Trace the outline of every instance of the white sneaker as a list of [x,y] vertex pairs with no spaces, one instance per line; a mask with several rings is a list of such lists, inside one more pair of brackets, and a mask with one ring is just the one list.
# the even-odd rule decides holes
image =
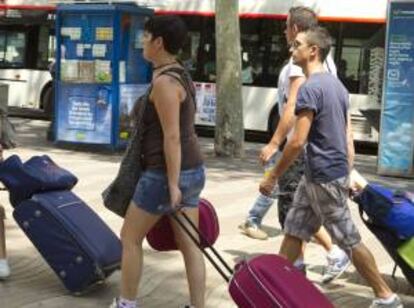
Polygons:
[[[117,296],[115,299],[114,297],[112,304],[108,307],[111,308],[121,308],[125,306],[121,306],[119,299]],[[136,302],[131,305],[135,308],[138,308],[138,306],[137,302]]]
[[7,259],[0,259],[0,280],[8,278],[10,275],[10,267],[9,267]]
[[347,255],[345,254],[341,257],[335,257],[327,256],[328,264],[323,275],[322,279],[322,283],[326,284],[332,281],[337,278],[344,273],[351,263],[351,262]]
[[393,298],[391,301],[389,301],[382,299],[374,299],[371,305],[370,304],[370,308],[403,308],[403,305],[400,299],[397,295],[396,295],[394,293]]
[[268,234],[263,230],[257,224],[253,224],[247,221],[239,225],[239,229],[241,229],[245,235],[246,235],[252,238],[260,240],[265,240],[268,238]]
[[113,301],[109,307],[110,308],[118,308],[118,299],[116,298],[114,298]]

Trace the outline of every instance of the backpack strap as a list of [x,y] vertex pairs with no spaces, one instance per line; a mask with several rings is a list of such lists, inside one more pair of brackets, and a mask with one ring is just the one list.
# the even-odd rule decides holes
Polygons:
[[166,75],[173,78],[178,81],[187,93],[188,95],[189,93],[192,98],[195,105],[196,103],[196,96],[195,89],[192,83],[188,73],[184,68],[180,68],[174,67],[165,70],[161,72],[159,76],[164,75]]

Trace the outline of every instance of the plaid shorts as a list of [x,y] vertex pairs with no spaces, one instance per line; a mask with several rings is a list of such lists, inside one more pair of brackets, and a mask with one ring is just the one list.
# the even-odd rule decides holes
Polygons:
[[286,217],[289,210],[292,206],[294,195],[296,191],[302,176],[304,174],[305,164],[305,160],[304,153],[301,153],[297,159],[294,162],[278,180],[279,189],[281,193],[278,197],[277,205],[278,207],[278,217],[280,225],[284,229]]
[[340,178],[327,183],[315,183],[310,181],[303,175],[297,189],[292,206],[287,215],[285,223],[285,233],[299,238],[308,241],[319,229],[323,225],[331,236],[334,242],[344,250],[349,251],[361,242],[361,237],[351,217],[351,213],[348,206],[348,201],[349,177]]

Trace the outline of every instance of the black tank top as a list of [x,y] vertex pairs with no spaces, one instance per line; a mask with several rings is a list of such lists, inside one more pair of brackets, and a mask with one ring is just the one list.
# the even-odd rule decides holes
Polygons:
[[[161,72],[160,76],[167,75],[177,80],[182,85],[186,92],[186,96],[184,100],[180,105],[180,130],[181,152],[181,170],[191,169],[200,166],[203,162],[200,148],[194,125],[196,108],[195,99],[195,89],[189,73],[182,68],[171,68]],[[143,117],[143,122],[142,156],[142,163],[144,168],[149,168],[166,169],[162,127],[155,107],[152,101],[148,101]],[[146,96],[148,100],[150,95]]]

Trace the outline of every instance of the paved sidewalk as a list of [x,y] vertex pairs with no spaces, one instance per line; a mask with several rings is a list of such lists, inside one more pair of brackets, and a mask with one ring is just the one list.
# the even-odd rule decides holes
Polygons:
[[[256,159],[260,144],[246,143],[246,159],[234,160],[214,157],[213,152],[212,139],[202,139],[202,145],[206,160],[208,175],[207,187],[202,194],[215,205],[219,217],[221,232],[216,247],[230,264],[247,257],[262,253],[272,253],[277,252],[281,242],[282,236],[277,220],[276,207],[272,208],[263,222],[271,237],[266,241],[253,240],[240,234],[237,226],[244,218],[257,193],[259,181],[262,173]],[[23,307],[27,308],[42,307],[58,308],[107,307],[113,297],[119,293],[120,272],[112,275],[105,284],[80,297],[74,297],[68,293],[11,217],[12,209],[8,204],[7,192],[0,194],[0,202],[6,206],[7,215],[6,226],[7,243],[12,272],[11,278],[0,283],[0,308]],[[59,164],[75,173],[80,180],[74,191],[83,199],[119,234],[122,220],[102,207],[100,193],[112,179],[117,170],[121,156],[117,154],[82,152],[57,148],[45,140],[47,121],[12,119],[18,131],[19,147],[10,151],[6,151],[6,156],[18,153],[24,160],[32,156],[47,153]],[[157,253],[144,243],[145,263],[139,296],[142,307],[176,307],[188,303],[188,295],[182,261],[178,252]],[[336,307],[368,307],[372,299],[372,292],[351,266],[342,277],[327,287],[321,287],[334,303]],[[394,264],[374,237],[363,225],[359,218],[355,204],[351,204],[354,217],[360,228],[364,241],[371,249],[382,272],[391,285],[401,296],[406,307],[414,307],[414,290],[405,280],[399,270],[395,281],[390,276]],[[212,266],[208,265],[207,292],[207,307],[235,307],[226,290],[226,285]],[[370,180],[382,183],[388,186],[414,191],[414,180],[380,177],[375,174],[376,157],[358,155],[356,161],[357,168]],[[309,265],[308,277],[319,286],[322,268],[325,264],[324,251],[317,245],[311,243],[307,251],[306,260]]]

